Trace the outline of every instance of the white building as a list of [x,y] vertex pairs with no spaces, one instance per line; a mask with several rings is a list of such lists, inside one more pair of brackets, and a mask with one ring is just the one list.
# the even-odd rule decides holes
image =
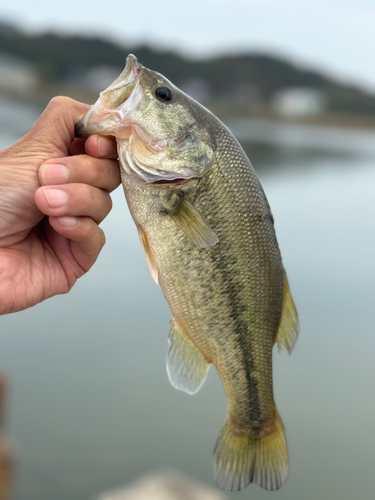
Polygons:
[[323,92],[312,88],[305,88],[291,87],[279,91],[275,93],[271,102],[272,109],[279,115],[287,118],[309,116],[316,116],[324,112],[326,108],[326,99]]

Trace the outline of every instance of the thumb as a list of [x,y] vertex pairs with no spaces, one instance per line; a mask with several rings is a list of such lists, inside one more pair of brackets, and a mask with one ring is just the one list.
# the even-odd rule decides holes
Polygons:
[[34,126],[16,145],[16,150],[20,147],[22,151],[26,147],[30,156],[41,156],[45,159],[56,157],[66,156],[70,146],[74,139],[75,125],[87,111],[91,106],[74,100],[67,97],[54,97],[40,116]]

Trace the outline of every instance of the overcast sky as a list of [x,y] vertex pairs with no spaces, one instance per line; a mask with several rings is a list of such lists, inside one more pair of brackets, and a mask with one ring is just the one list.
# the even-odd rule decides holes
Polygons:
[[50,0],[11,0],[0,4],[0,15],[2,20],[16,23],[29,31],[53,31],[104,36],[121,43],[133,44],[146,41],[156,47],[180,50],[187,54],[200,57],[215,53],[243,51],[259,51],[278,54],[298,63],[321,70],[344,81],[356,83],[375,92],[375,0],[189,0],[185,2],[174,0],[63,0],[57,3]]

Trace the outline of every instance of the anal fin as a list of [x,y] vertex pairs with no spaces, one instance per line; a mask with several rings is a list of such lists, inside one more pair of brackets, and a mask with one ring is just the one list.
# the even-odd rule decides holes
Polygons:
[[299,324],[297,311],[290,291],[288,281],[285,270],[283,268],[283,280],[284,278],[283,292],[282,311],[280,323],[276,336],[275,341],[279,350],[285,350],[290,354],[297,340],[299,332]]
[[172,326],[169,336],[169,347],[167,357],[167,370],[170,381],[173,386],[190,394],[197,392],[203,383],[210,363],[207,360],[179,326],[173,318],[171,322]]
[[152,255],[146,235],[142,229],[138,225],[137,227],[139,236],[142,248],[146,258],[149,265],[150,272],[152,276],[157,285],[159,283],[158,278],[158,271]]

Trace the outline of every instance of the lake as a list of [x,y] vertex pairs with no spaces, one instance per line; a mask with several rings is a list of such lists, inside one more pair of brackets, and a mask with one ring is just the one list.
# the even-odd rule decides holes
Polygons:
[[[226,414],[226,399],[214,367],[197,395],[189,396],[170,387],[165,368],[170,312],[159,287],[152,281],[121,188],[113,194],[114,208],[102,225],[108,241],[93,269],[67,295],[55,297],[29,310],[0,318],[0,369],[9,379],[5,429],[17,452],[14,485],[14,500],[95,500],[101,492],[125,485],[145,473],[172,469],[213,487],[213,449]],[[290,455],[290,474],[287,483],[276,493],[267,493],[255,485],[227,498],[297,500],[373,498],[372,468],[375,461],[375,388],[375,262],[375,132],[276,124],[267,122],[234,120],[229,125],[243,142],[264,187],[274,215],[279,244],[300,318],[301,334],[292,356],[274,351],[275,398],[286,429]],[[0,148],[9,145],[31,126],[39,111],[0,100]]]

